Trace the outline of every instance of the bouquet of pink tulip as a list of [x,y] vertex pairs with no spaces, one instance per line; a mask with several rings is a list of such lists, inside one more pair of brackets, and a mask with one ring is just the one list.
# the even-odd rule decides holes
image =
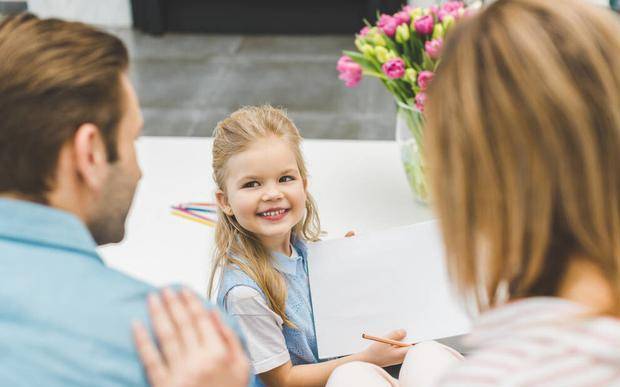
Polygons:
[[449,1],[440,6],[433,6],[425,8],[406,6],[393,15],[378,15],[378,21],[374,26],[369,23],[356,35],[355,44],[359,52],[351,51],[344,51],[337,64],[340,78],[348,88],[357,86],[365,74],[378,78],[393,95],[398,105],[398,118],[405,123],[409,130],[411,139],[402,150],[402,157],[408,179],[415,195],[422,201],[426,200],[426,184],[423,172],[423,163],[421,155],[422,138],[424,122],[422,114],[426,98],[425,92],[433,77],[440,60],[441,51],[445,35],[459,18],[467,13],[462,1]]
[[343,81],[347,87],[355,87],[361,80],[363,75],[370,75],[380,79],[399,102],[406,104],[415,103],[419,110],[423,111],[425,99],[425,91],[432,78],[439,61],[444,37],[455,21],[466,13],[464,5],[461,1],[450,1],[439,7],[433,6],[426,8],[414,8],[407,6],[392,16],[384,14],[380,15],[376,27],[368,24],[356,36],[355,44],[360,52],[346,51],[338,61],[337,68]]

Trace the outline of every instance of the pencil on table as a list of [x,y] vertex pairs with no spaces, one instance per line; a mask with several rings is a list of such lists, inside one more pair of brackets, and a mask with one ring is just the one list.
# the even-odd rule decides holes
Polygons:
[[371,340],[379,342],[396,346],[401,347],[407,347],[415,345],[412,343],[405,343],[398,341],[394,340],[370,335],[363,333],[362,336],[363,339]]
[[216,207],[216,205],[215,203],[205,202],[189,202],[188,205],[193,206],[201,206],[212,207]]
[[215,226],[215,222],[209,220],[201,219],[203,218],[198,218],[181,211],[175,210],[174,209],[171,213],[176,216],[177,216],[190,220],[206,225],[213,227]]
[[194,211],[212,213],[216,213],[217,211],[213,209],[206,208],[192,207],[185,207],[181,205],[172,208],[178,209],[182,209],[190,211]]
[[173,206],[172,209],[186,214],[189,216],[195,217],[210,222],[215,222],[217,221],[206,216],[195,213],[185,208],[181,207],[177,207]]

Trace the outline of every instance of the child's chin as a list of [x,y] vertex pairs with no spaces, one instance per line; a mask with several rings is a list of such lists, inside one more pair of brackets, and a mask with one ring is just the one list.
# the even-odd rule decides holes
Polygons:
[[286,235],[293,228],[288,225],[273,225],[270,227],[265,227],[260,230],[260,235],[267,237],[276,237]]

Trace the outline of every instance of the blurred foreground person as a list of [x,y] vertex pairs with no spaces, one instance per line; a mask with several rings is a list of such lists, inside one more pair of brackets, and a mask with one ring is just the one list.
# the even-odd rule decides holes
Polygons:
[[[433,198],[443,235],[449,272],[463,298],[477,305],[481,313],[467,344],[476,348],[464,361],[452,361],[433,378],[432,384],[418,384],[414,378],[397,381],[377,377],[377,370],[370,365],[352,364],[336,370],[329,381],[331,386],[437,385],[446,386],[604,386],[620,384],[620,173],[620,27],[618,17],[609,11],[577,0],[499,0],[454,28],[447,40],[443,58],[429,91],[425,148]],[[416,346],[408,353],[403,369],[409,372],[431,368],[449,357],[448,350],[425,357],[426,346]]]
[[[158,290],[107,267],[95,250],[97,246],[123,240],[125,221],[141,172],[137,163],[134,142],[140,133],[143,122],[134,90],[127,76],[128,58],[126,48],[118,38],[85,25],[52,19],[42,20],[32,15],[24,14],[5,19],[0,25],[0,272],[2,280],[0,288],[0,386],[140,386],[148,384],[132,339],[132,320],[147,321],[147,296]],[[151,381],[155,386],[192,386],[197,385],[246,386],[249,378],[249,366],[234,334],[211,312],[195,312],[196,296],[166,291],[162,299],[156,295],[150,296],[150,310],[154,318],[154,330],[161,338],[161,351],[154,346],[143,325],[137,324],[135,330],[140,353],[147,364]],[[174,344],[193,338],[191,344],[180,347]]]

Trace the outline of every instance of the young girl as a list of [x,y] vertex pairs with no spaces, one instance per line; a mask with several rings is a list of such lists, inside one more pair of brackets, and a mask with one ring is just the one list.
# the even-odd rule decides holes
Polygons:
[[[476,350],[442,376],[439,386],[620,386],[620,27],[617,15],[579,0],[499,0],[454,29],[446,42],[443,59],[430,88],[427,107],[427,155],[432,189],[446,248],[449,271],[463,295],[468,295],[480,306],[481,314],[468,341]],[[330,382],[335,386],[388,386],[390,379],[371,383],[372,366],[336,370]],[[352,377],[366,381],[352,384]]]
[[[218,304],[238,321],[244,333],[253,370],[266,386],[323,386],[335,366],[355,360],[363,360],[382,366],[399,364],[407,350],[378,343],[372,344],[363,352],[343,358],[319,363],[308,282],[306,241],[315,241],[319,238],[320,224],[315,204],[307,189],[307,171],[300,149],[301,138],[297,129],[283,111],[269,106],[243,108],[218,124],[214,132],[213,155],[214,178],[219,189],[216,194],[219,220],[216,230],[216,247],[214,263],[209,289],[213,290],[215,272],[222,271],[217,294]],[[389,336],[397,340],[404,338],[406,332],[396,331]]]

